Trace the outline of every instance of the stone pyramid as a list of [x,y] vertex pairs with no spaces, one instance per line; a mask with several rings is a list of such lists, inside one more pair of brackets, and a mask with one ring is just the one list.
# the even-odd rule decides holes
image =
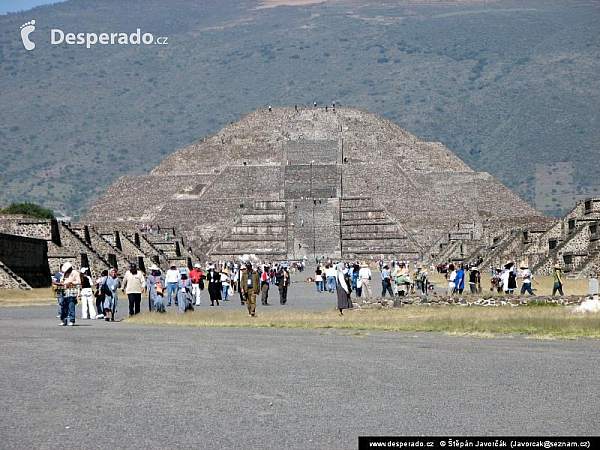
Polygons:
[[546,219],[539,212],[485,172],[475,172],[441,143],[422,141],[398,126],[376,115],[350,108],[285,107],[251,112],[218,132],[170,155],[148,175],[123,177],[113,184],[90,210],[84,221],[101,226],[136,227],[144,223],[176,228],[193,248],[211,259],[247,258],[253,256],[267,260],[290,260],[322,258],[370,259],[374,258],[421,259],[425,250],[457,223],[470,223],[475,230],[483,223],[488,227],[526,224]]

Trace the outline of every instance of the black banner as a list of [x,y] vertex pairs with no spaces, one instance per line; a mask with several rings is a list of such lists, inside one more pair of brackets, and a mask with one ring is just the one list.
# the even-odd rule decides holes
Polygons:
[[509,449],[539,449],[570,448],[593,449],[599,448],[600,437],[543,437],[537,436],[503,437],[418,437],[412,436],[408,437],[396,436],[359,436],[358,441],[358,450],[377,449],[455,449],[478,448]]

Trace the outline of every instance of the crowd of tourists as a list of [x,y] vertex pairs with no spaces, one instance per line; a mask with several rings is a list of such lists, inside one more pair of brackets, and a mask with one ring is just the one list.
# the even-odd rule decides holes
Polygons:
[[129,316],[140,313],[143,294],[148,298],[148,311],[163,313],[174,303],[179,313],[193,311],[195,306],[201,305],[203,298],[213,306],[219,306],[221,301],[230,301],[237,292],[242,306],[246,305],[250,316],[255,316],[257,297],[263,306],[269,306],[269,290],[276,286],[279,296],[279,303],[284,306],[287,302],[287,295],[292,272],[304,270],[304,263],[294,263],[291,268],[288,264],[259,264],[254,266],[250,261],[241,264],[230,262],[218,264],[195,264],[193,269],[179,268],[173,263],[164,274],[157,265],[150,266],[148,276],[133,263],[122,277],[119,277],[115,268],[105,270],[94,280],[89,268],[83,267],[77,271],[70,262],[65,262],[52,278],[52,283],[58,304],[58,315],[61,326],[74,325],[76,318],[76,305],[81,301],[81,319],[103,319],[107,321],[114,321],[119,303],[119,291],[128,296]]

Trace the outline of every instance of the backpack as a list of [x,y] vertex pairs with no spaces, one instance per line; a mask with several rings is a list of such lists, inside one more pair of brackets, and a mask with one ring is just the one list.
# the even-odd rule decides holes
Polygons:
[[156,294],[162,296],[164,295],[164,289],[161,281],[159,279],[156,284]]

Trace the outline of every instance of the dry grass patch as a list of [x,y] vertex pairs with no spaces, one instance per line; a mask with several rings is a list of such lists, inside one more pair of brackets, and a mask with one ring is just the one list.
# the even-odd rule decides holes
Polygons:
[[57,301],[54,297],[54,295],[50,288],[41,288],[28,291],[20,290],[21,289],[0,290],[0,307],[31,306],[44,306],[56,304]]
[[487,338],[497,334],[518,334],[531,336],[560,337],[579,337],[600,338],[600,314],[573,314],[560,307],[556,308],[539,307],[535,308],[435,307],[423,308],[408,306],[398,309],[348,311],[341,317],[337,311],[325,312],[263,312],[253,318],[242,312],[196,312],[184,314],[159,314],[145,313],[126,320],[131,323],[150,325],[175,326],[262,328],[318,329],[390,331],[419,331],[455,333]]

